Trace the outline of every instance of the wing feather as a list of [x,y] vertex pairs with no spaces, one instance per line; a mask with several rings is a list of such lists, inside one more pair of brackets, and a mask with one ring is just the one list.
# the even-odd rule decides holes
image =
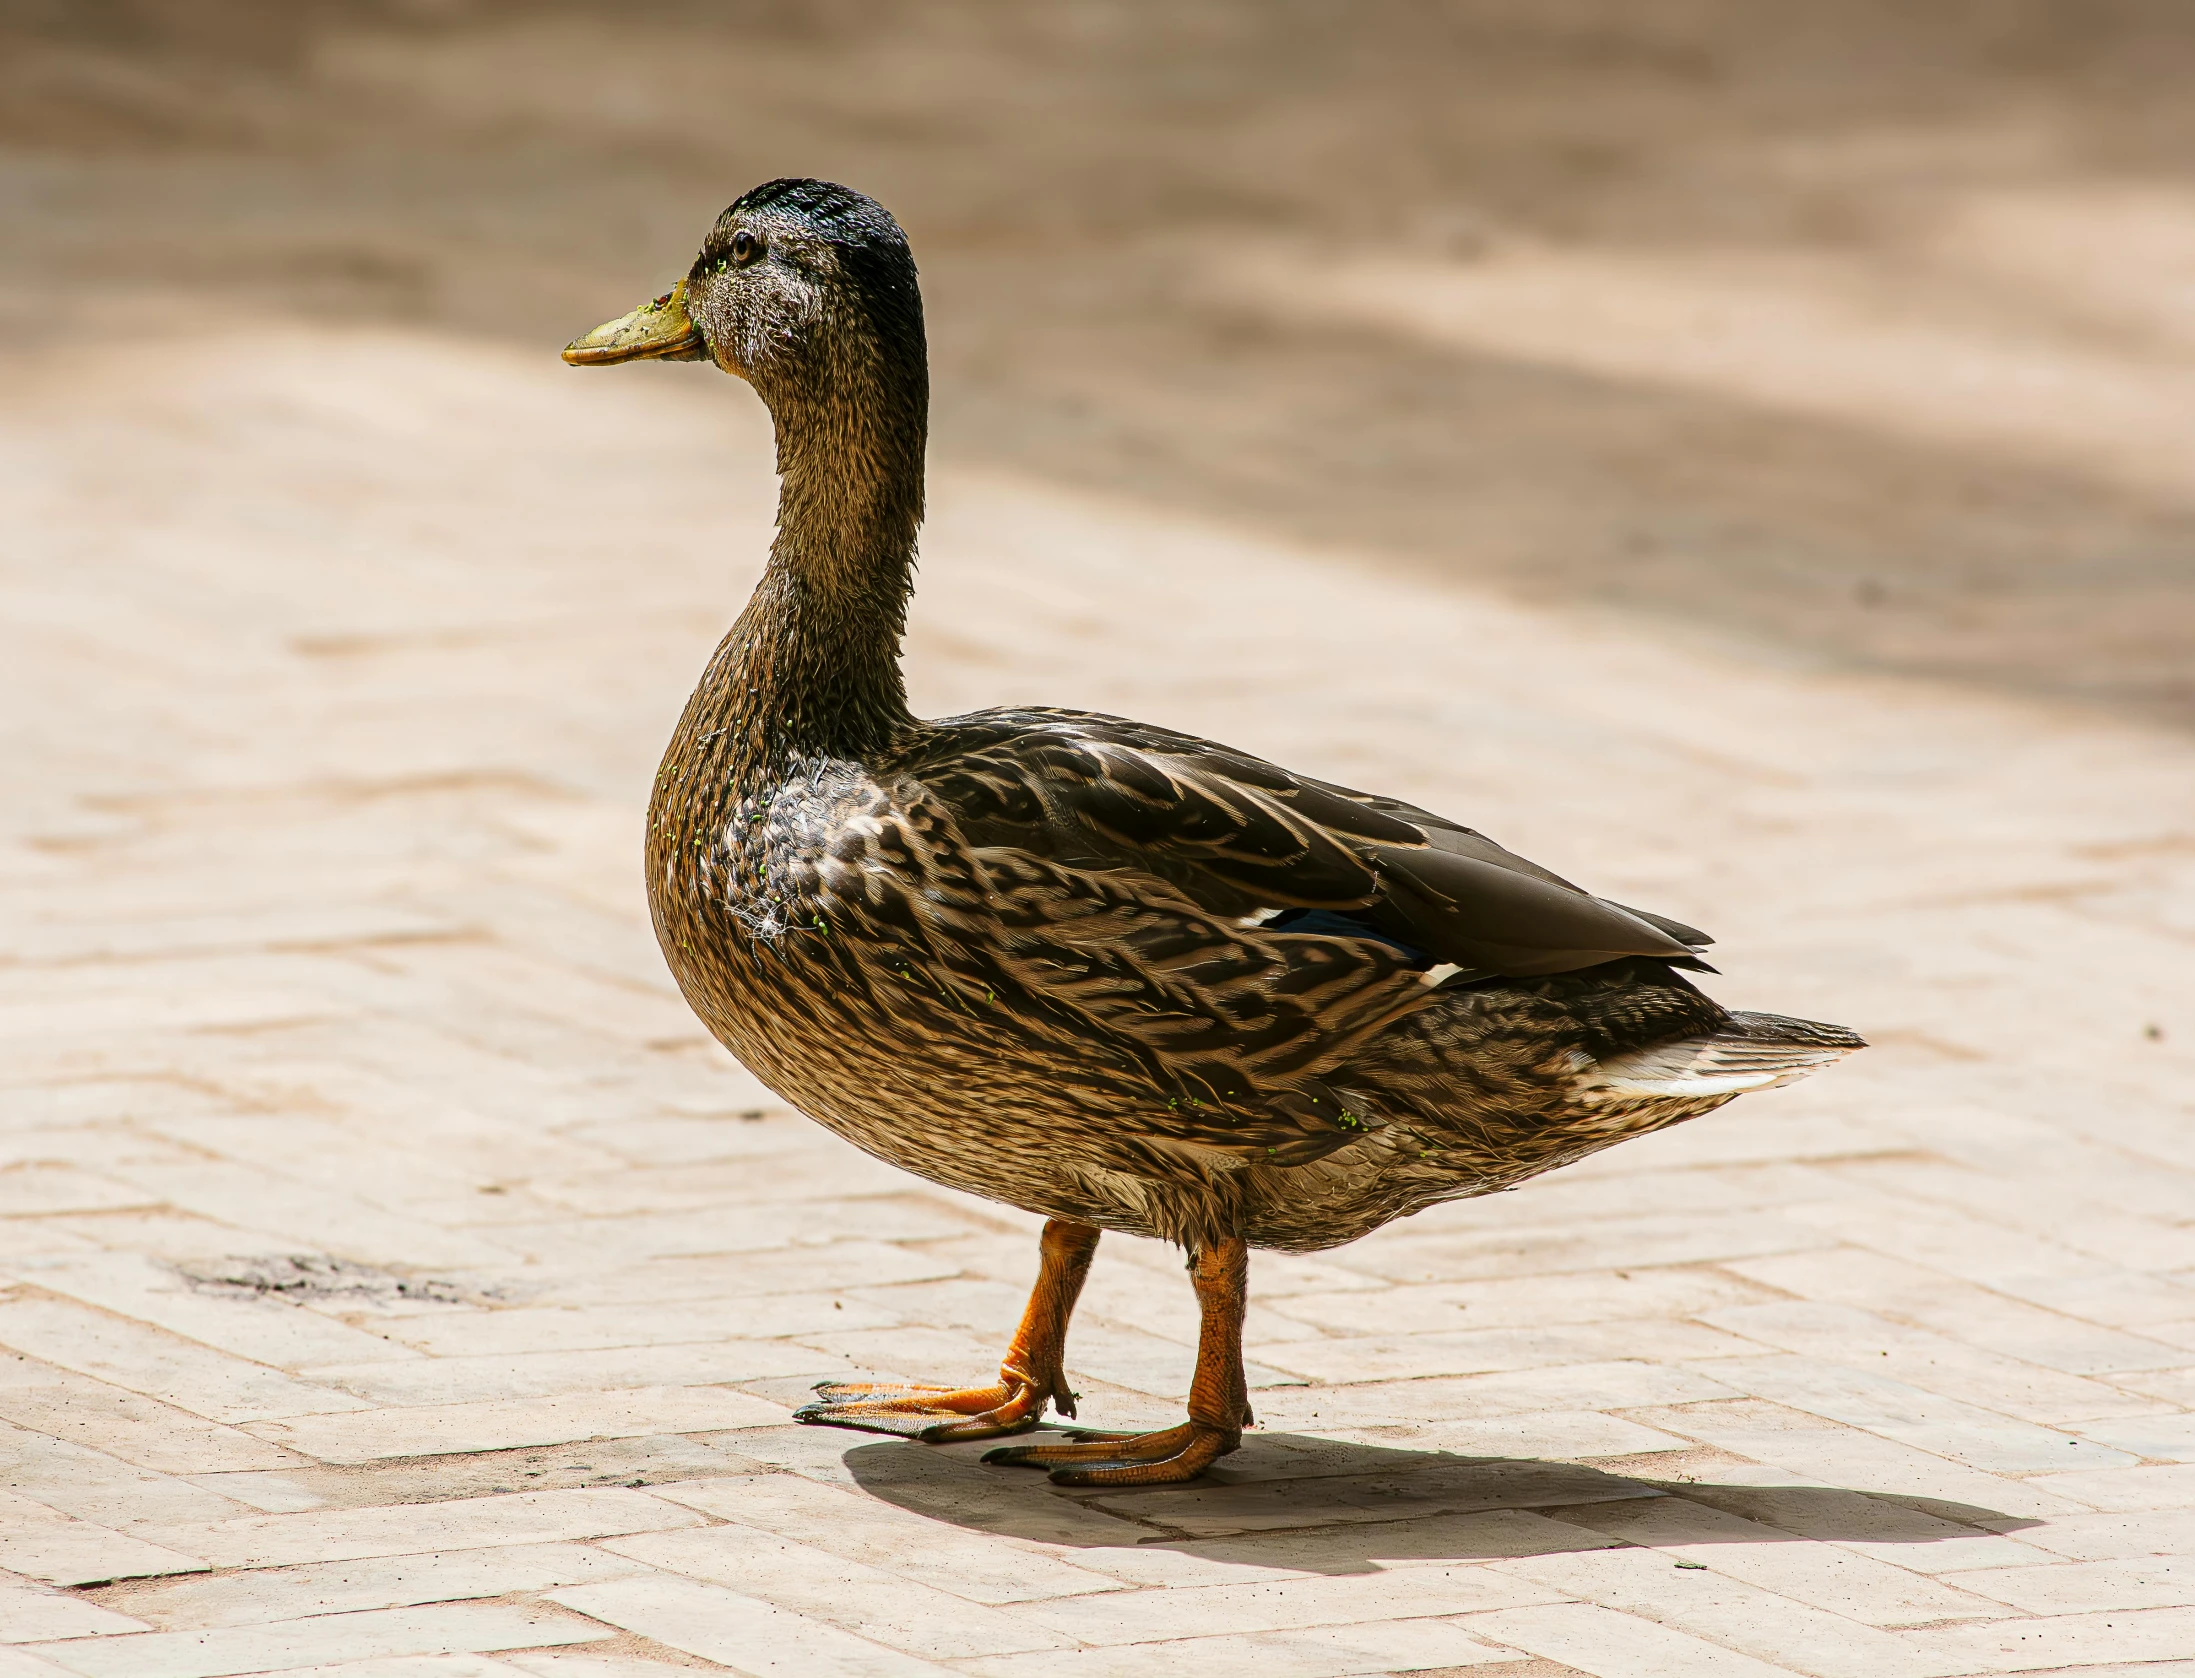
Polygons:
[[1017,848],[1091,870],[1142,872],[1168,880],[1199,906],[1234,921],[1277,909],[1345,912],[1439,962],[1479,974],[1538,976],[1575,970],[1625,956],[1650,956],[1690,966],[1709,939],[1681,922],[1607,902],[1468,828],[1406,804],[1299,776],[1224,746],[1121,719],[1063,710],[992,711],[936,724],[909,767],[983,845]]

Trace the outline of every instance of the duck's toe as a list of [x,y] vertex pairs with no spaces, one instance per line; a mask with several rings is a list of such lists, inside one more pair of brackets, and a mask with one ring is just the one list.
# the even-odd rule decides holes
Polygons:
[[1050,1394],[1033,1383],[1003,1380],[984,1388],[957,1388],[907,1383],[818,1383],[816,1400],[794,1412],[794,1420],[805,1424],[837,1426],[895,1435],[935,1443],[1005,1436],[1034,1429],[1041,1419]]
[[1081,1429],[1070,1436],[1072,1443],[1003,1447],[984,1454],[984,1463],[1048,1469],[1052,1483],[1068,1486],[1147,1485],[1179,1483],[1197,1479],[1212,1462],[1238,1448],[1240,1433],[1192,1420],[1168,1429],[1142,1434],[1104,1433]]

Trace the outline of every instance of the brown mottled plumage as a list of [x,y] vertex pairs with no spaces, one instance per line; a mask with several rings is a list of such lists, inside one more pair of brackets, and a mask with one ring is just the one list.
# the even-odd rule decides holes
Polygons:
[[1244,1246],[1317,1251],[1443,1200],[1490,1192],[1796,1075],[1861,1045],[1842,1028],[1726,1011],[1687,982],[1704,934],[1594,897],[1462,826],[1396,801],[1301,777],[1229,747],[1118,718],[1034,707],[923,722],[908,712],[898,662],[921,500],[928,378],[919,293],[903,234],[881,206],[827,182],[772,181],[726,210],[679,289],[568,349],[574,363],[707,358],[751,382],[774,416],[783,499],[768,570],[689,701],[662,765],[650,812],[647,883],[659,938],[686,998],[715,1035],[787,1101],[865,1150],[935,1181],[1047,1216],[1039,1289],[997,1385],[971,1390],[830,1387],[805,1418],[930,1437],[977,1437],[1034,1427],[1048,1400],[1073,1414],[1060,1363],[1068,1314],[1100,1229],[1164,1238],[1189,1249],[1207,1325],[1187,1425],[1162,1434],[1000,1452],[1080,1483],[1186,1479],[1233,1445],[1249,1415],[1238,1354]]

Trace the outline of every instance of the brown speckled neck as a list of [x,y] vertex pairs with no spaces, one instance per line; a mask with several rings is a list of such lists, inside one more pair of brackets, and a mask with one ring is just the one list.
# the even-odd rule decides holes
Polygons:
[[912,724],[898,659],[923,504],[928,392],[925,343],[919,309],[877,308],[856,293],[833,301],[826,330],[805,355],[755,383],[774,417],[781,488],[775,539],[766,571],[698,690],[687,721],[729,732],[739,767],[754,776],[817,756],[860,760],[882,749]]

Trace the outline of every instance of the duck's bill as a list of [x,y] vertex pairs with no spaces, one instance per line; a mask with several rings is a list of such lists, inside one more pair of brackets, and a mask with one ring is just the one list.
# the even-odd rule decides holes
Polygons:
[[691,319],[685,305],[685,283],[681,282],[665,295],[572,341],[562,352],[562,359],[574,366],[610,365],[642,359],[705,360],[709,354],[701,333]]

